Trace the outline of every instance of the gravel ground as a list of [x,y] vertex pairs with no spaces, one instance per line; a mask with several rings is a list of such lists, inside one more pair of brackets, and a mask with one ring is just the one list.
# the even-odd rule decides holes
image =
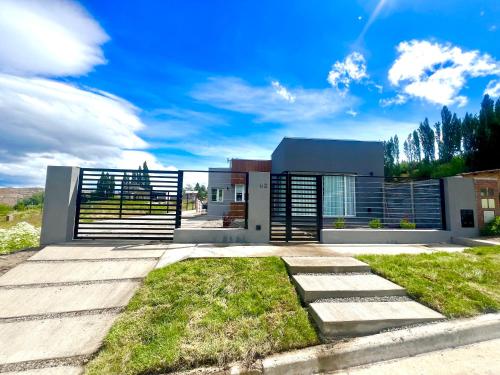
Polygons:
[[19,264],[23,262],[35,254],[39,249],[26,249],[28,250],[23,250],[10,254],[4,255],[0,255],[0,276],[2,275]]

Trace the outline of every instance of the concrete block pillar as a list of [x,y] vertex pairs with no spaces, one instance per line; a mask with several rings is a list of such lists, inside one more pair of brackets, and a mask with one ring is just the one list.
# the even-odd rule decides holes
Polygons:
[[269,243],[270,223],[270,172],[249,172],[248,193],[248,242],[257,243]]
[[76,209],[76,201],[80,168],[76,167],[54,166],[48,166],[47,171],[45,189],[45,194],[41,234],[41,245],[46,245],[64,242],[72,240],[74,228]]
[[[452,237],[474,237],[479,235],[476,198],[473,179],[465,178],[456,176],[444,178],[444,193],[445,199],[446,229],[451,232]],[[468,217],[472,212],[473,226]]]

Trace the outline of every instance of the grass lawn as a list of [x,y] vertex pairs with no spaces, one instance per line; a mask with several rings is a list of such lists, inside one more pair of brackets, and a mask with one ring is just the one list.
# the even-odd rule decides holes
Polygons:
[[363,255],[356,257],[369,264],[376,273],[406,288],[411,297],[449,317],[465,317],[490,312],[500,311],[500,245],[490,247],[478,247],[466,250],[462,253],[448,253],[442,252],[430,254],[406,255]]
[[152,271],[107,336],[103,348],[87,367],[86,374],[160,374],[165,372],[214,365],[223,366],[233,361],[250,361],[269,354],[312,345],[319,343],[317,335],[290,282],[283,262],[277,257],[262,258],[237,258],[197,259],[180,262],[161,269]]
[[[0,228],[10,228],[21,222],[26,222],[36,227],[41,227],[42,215],[42,210],[41,205],[33,208],[27,208],[21,211],[10,210],[7,212],[2,212],[0,215]],[[14,213],[14,220],[7,222],[6,217],[8,213]]]

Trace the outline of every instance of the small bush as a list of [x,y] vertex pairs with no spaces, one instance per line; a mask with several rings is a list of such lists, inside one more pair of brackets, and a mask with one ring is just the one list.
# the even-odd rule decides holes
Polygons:
[[400,227],[403,229],[416,229],[416,223],[411,222],[406,219],[402,219],[400,222]]
[[44,194],[45,193],[41,192],[40,193],[36,193],[31,196],[32,197],[22,199],[17,202],[14,206],[14,209],[20,211],[25,209],[28,207],[42,206],[44,201]]
[[500,235],[500,216],[496,216],[493,220],[486,224],[484,228],[481,231],[481,235],[485,236],[489,236]]
[[0,204],[0,215],[7,215],[12,209],[13,208],[5,204]]
[[40,229],[35,227],[30,224],[25,222],[22,222],[8,229],[0,229],[0,254],[8,254],[12,252],[26,248],[39,246]]
[[383,228],[383,224],[382,224],[380,219],[374,219],[369,222],[369,227],[373,229],[378,229]]
[[338,229],[344,229],[345,227],[345,222],[344,218],[338,218],[334,223],[335,228]]

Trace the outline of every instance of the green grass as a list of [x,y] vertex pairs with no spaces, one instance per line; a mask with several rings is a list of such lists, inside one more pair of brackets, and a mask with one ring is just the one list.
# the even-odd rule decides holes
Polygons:
[[410,296],[420,302],[442,313],[448,317],[466,317],[484,313],[500,311],[500,246],[480,247],[466,250],[462,253],[448,253],[442,252],[429,254],[407,255],[363,255],[356,257],[369,264],[376,273],[406,288]]
[[188,260],[151,272],[142,286],[106,337],[103,348],[86,368],[86,374],[160,374],[165,372],[212,365],[224,366],[233,361],[249,362],[272,353],[319,344],[317,335],[289,280],[284,264],[278,257],[262,258],[229,258]]
[[[7,211],[0,212],[0,228],[10,228],[16,225],[21,222],[26,222],[36,227],[40,228],[42,220],[42,208],[43,207],[39,206],[27,208],[19,211],[11,209]],[[6,221],[6,216],[10,213],[14,214],[14,221]]]

